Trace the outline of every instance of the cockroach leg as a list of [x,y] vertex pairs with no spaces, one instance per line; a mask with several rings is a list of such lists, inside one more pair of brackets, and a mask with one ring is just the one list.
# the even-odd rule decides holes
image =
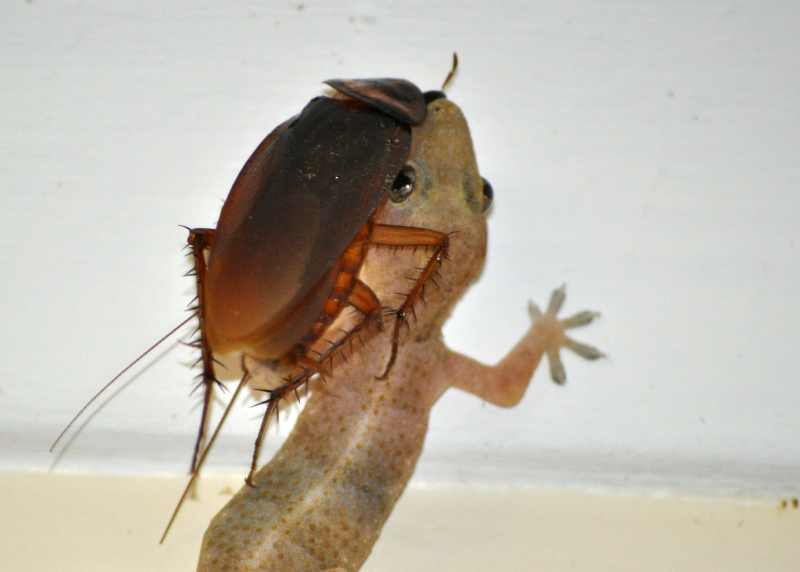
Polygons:
[[369,286],[360,280],[356,280],[347,301],[362,317],[357,323],[349,329],[342,329],[340,337],[331,343],[329,348],[318,357],[320,363],[328,363],[331,368],[334,358],[338,356],[344,361],[348,361],[345,346],[352,347],[353,340],[358,340],[364,345],[360,334],[373,325],[379,330],[383,330],[383,309],[377,296]]
[[246,369],[243,361],[242,366],[244,374],[231,397],[229,402],[222,415],[209,441],[208,446],[203,449],[191,474],[191,477],[184,490],[166,526],[159,543],[163,544],[183,504],[195,485],[201,469],[223,426],[229,414],[241,391],[250,379],[250,375]]
[[374,224],[369,239],[370,244],[374,245],[401,248],[438,247],[444,244],[446,248],[448,235],[444,233],[426,228],[379,224]]
[[[360,280],[356,280],[355,284],[348,298],[348,303],[363,315],[364,320],[374,320],[377,324],[379,328],[382,328],[382,322],[381,303],[374,291],[366,284]],[[353,335],[351,331],[348,335]]]
[[264,437],[268,427],[269,420],[273,411],[277,408],[277,404],[280,398],[270,390],[270,397],[265,401],[256,405],[263,405],[265,402],[267,406],[262,418],[252,454],[250,469],[245,479],[245,483],[251,487],[256,487],[253,479],[257,466],[258,460]]
[[287,395],[295,392],[301,387],[308,382],[309,378],[316,373],[314,370],[304,368],[299,373],[288,379],[286,383],[277,388],[270,390],[259,390],[268,393],[269,397],[264,401],[255,405],[266,405],[266,409],[264,413],[255,443],[251,461],[251,466],[245,481],[248,486],[255,487],[255,483],[253,477],[257,469],[258,460],[262,446],[264,437],[268,428],[270,419],[273,415],[278,413],[278,408],[281,400]]
[[205,302],[204,287],[207,270],[206,254],[213,242],[215,230],[204,228],[194,228],[189,230],[187,241],[193,260],[193,271],[196,281],[196,304],[194,311],[198,320],[198,338],[191,344],[201,350],[202,371],[199,377],[199,386],[203,386],[203,403],[201,417],[192,457],[190,469],[190,474],[195,473],[200,453],[204,447],[214,394],[214,385],[221,385],[213,370],[214,359],[206,337],[205,322]]
[[395,318],[391,342],[391,351],[389,359],[382,374],[376,378],[382,380],[386,380],[396,360],[399,346],[399,338],[402,325],[407,324],[408,314],[413,315],[415,304],[424,297],[424,289],[427,282],[434,278],[435,273],[447,257],[449,242],[449,235],[438,231],[422,228],[375,224],[369,241],[373,245],[400,248],[415,248],[422,247],[434,249],[432,254],[420,271],[410,291],[405,294],[405,299],[398,309],[391,311]]

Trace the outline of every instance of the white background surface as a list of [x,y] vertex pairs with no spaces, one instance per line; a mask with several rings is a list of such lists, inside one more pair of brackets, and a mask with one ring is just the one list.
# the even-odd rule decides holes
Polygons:
[[[566,356],[569,385],[555,388],[540,371],[522,405],[503,411],[453,391],[435,408],[417,482],[480,482],[644,486],[767,494],[790,493],[800,487],[800,391],[797,363],[800,138],[799,19],[793,2],[563,2],[559,3],[375,2],[158,2],[19,2],[0,5],[0,316],[0,468],[49,468],[48,442],[97,386],[182,317],[192,285],[180,252],[186,233],[176,225],[211,226],[240,166],[268,130],[300,109],[330,77],[405,76],[425,89],[439,87],[454,49],[461,55],[461,72],[449,94],[469,118],[482,172],[493,184],[496,196],[488,267],[445,330],[450,345],[488,362],[499,359],[527,326],[526,299],[541,301],[561,282],[569,283],[567,312],[587,307],[602,311],[604,320],[575,336],[609,352],[605,362],[586,364]],[[188,352],[180,348],[162,358],[96,417],[59,465],[61,469],[138,472],[186,470],[195,429]],[[217,470],[244,467],[257,428],[256,411],[240,408],[211,460]]]

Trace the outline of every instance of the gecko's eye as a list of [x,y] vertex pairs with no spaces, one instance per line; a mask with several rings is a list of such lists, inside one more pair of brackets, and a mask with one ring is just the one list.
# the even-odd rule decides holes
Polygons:
[[416,181],[416,176],[415,169],[410,165],[405,165],[397,176],[390,191],[390,197],[391,201],[397,203],[405,201],[410,196],[414,190]]
[[493,200],[493,189],[490,183],[484,178],[482,178],[484,203],[483,204],[483,212],[485,212],[489,209],[492,204]]

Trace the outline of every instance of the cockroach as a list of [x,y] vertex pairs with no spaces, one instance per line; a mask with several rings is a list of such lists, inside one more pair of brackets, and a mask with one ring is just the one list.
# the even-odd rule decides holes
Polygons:
[[[364,329],[382,328],[385,315],[393,318],[390,356],[378,380],[388,379],[398,352],[400,332],[431,279],[448,255],[449,235],[436,229],[376,223],[385,204],[403,202],[415,188],[414,173],[405,166],[411,145],[413,128],[425,122],[428,103],[442,96],[458,65],[454,54],[453,66],[440,90],[424,92],[405,79],[334,79],[324,82],[332,93],[312,98],[299,114],[285,121],[265,137],[245,163],[224,202],[216,228],[186,228],[197,292],[191,316],[176,326],[106,384],[80,411],[53,443],[51,452],[76,420],[99,395],[153,349],[193,319],[198,321],[197,337],[188,344],[200,351],[198,389],[202,390],[201,417],[193,451],[190,473],[197,475],[207,435],[211,406],[223,381],[247,378],[246,358],[286,375],[276,387],[265,389],[268,398],[246,482],[251,484],[263,438],[270,419],[283,398],[296,394],[312,377],[328,375],[333,361]],[[369,249],[382,248],[426,250],[430,256],[398,307],[384,306],[371,287],[358,276]],[[329,329],[345,308],[353,308],[361,317],[346,331],[333,334]]]

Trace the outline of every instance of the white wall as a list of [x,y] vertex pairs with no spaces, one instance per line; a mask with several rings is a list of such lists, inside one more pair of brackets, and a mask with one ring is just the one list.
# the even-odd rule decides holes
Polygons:
[[[191,288],[180,251],[186,233],[176,225],[212,225],[232,180],[251,150],[269,129],[302,107],[328,77],[401,76],[434,89],[447,71],[451,51],[458,50],[463,66],[450,94],[469,117],[482,171],[496,189],[488,268],[445,331],[451,345],[486,361],[497,360],[526,328],[525,300],[544,300],[553,286],[569,283],[568,309],[601,309],[605,319],[578,336],[610,352],[610,360],[589,365],[567,357],[569,385],[555,388],[541,371],[522,405],[506,412],[459,393],[447,396],[434,413],[419,480],[643,486],[775,494],[800,488],[800,387],[797,372],[798,214],[800,210],[800,100],[798,16],[793,2],[577,2],[544,3],[404,2],[391,6],[368,2],[168,2],[13,2],[0,6],[0,316],[0,466],[5,469],[48,468],[48,442],[82,402],[119,367],[180,319]],[[101,413],[63,459],[61,469],[137,472],[185,470],[194,429],[187,350],[178,349],[154,364]],[[255,411],[241,408],[214,456],[217,469],[244,466],[257,426]]]

